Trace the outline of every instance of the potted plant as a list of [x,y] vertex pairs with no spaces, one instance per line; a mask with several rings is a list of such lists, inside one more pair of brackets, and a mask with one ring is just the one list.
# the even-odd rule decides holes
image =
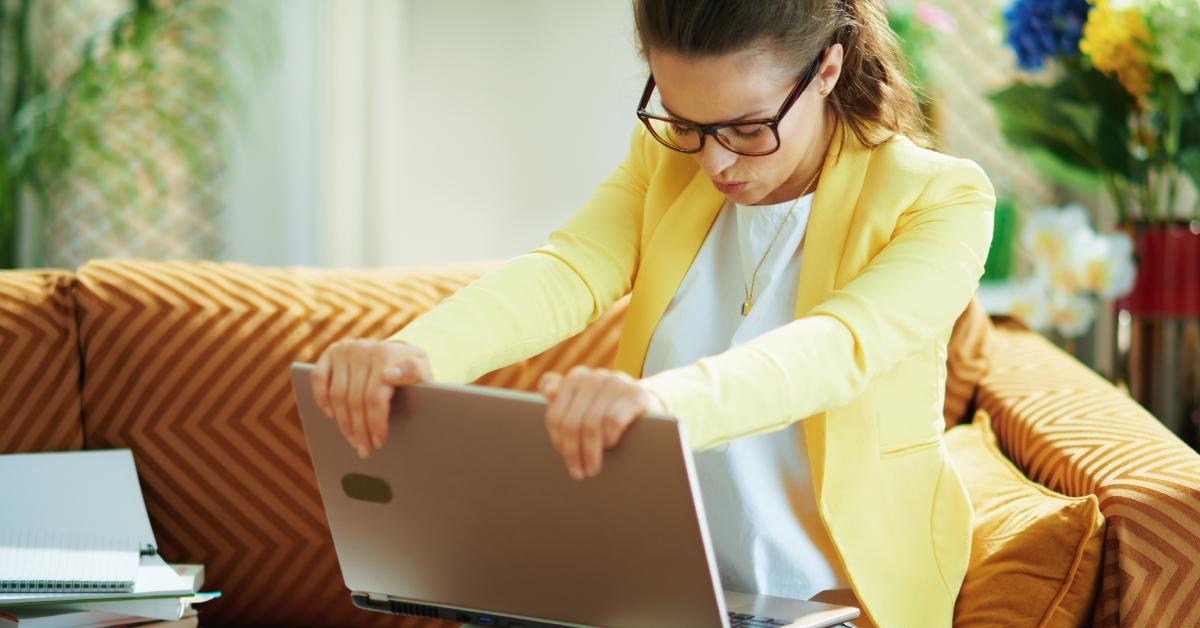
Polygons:
[[1131,293],[1117,303],[1122,319],[1131,320],[1133,347],[1126,357],[1127,370],[1117,376],[1128,381],[1135,396],[1173,429],[1186,434],[1200,394],[1196,386],[1200,347],[1183,341],[1200,329],[1200,202],[1195,194],[1200,182],[1200,0],[1016,0],[1005,10],[1006,38],[1026,75],[990,95],[1005,139],[1026,153],[1042,171],[1064,185],[1087,190],[1102,190],[1116,210],[1112,229],[1128,234],[1133,239],[1137,271]]
[[[214,255],[219,249],[214,222],[221,203],[216,191],[224,161],[226,131],[251,76],[237,76],[236,68],[258,74],[269,54],[269,32],[246,32],[263,23],[266,13],[225,0],[127,0],[103,9],[50,0],[0,1],[0,148],[0,269],[18,266],[19,236],[45,222],[26,246],[32,263],[73,266],[91,257],[134,254],[149,257]],[[81,20],[77,14],[109,17],[87,37],[72,34]],[[22,218],[36,218],[34,226],[20,226]],[[47,66],[66,67],[67,72],[50,73]],[[66,42],[52,46],[36,44],[53,40]]]

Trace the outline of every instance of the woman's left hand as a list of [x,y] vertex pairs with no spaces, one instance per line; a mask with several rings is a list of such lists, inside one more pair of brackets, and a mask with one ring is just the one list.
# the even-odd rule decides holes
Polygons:
[[538,391],[549,400],[546,416],[546,424],[552,444],[563,457],[570,475],[576,480],[597,475],[601,471],[603,451],[616,445],[627,428],[635,419],[647,413],[662,413],[664,409],[661,401],[638,381],[622,371],[576,366],[569,370],[565,376],[554,372],[545,373],[539,380]]

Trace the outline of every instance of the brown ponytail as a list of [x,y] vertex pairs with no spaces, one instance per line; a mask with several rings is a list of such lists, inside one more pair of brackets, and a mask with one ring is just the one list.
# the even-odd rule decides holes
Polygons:
[[648,60],[649,50],[661,50],[685,56],[720,55],[751,48],[772,50],[795,65],[797,75],[829,43],[841,43],[845,52],[841,76],[828,98],[827,105],[834,118],[845,123],[862,143],[873,148],[900,133],[921,144],[928,143],[924,122],[915,94],[904,71],[905,64],[897,38],[889,26],[883,0],[632,0],[635,23],[643,58]]

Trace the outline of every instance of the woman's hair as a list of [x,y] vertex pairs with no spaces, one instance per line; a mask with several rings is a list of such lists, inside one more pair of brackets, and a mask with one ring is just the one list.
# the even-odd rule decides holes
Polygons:
[[633,0],[633,9],[641,56],[648,61],[651,50],[691,57],[718,55],[752,49],[770,52],[794,66],[796,76],[829,45],[839,42],[845,49],[841,76],[828,97],[832,114],[847,125],[865,146],[875,147],[900,133],[919,143],[927,143],[924,119],[905,70],[905,62],[895,35],[889,26],[882,0]]

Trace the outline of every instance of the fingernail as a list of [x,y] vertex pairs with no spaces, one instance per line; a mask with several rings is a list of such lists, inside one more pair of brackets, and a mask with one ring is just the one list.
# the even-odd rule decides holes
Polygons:
[[375,449],[380,449],[383,443],[382,437],[378,436],[372,436],[372,442]]
[[367,458],[368,452],[366,446],[361,444],[357,446],[357,452],[360,458],[363,459]]
[[401,368],[393,366],[394,367],[389,367],[386,371],[386,376],[393,379],[397,379],[401,377],[403,373]]

